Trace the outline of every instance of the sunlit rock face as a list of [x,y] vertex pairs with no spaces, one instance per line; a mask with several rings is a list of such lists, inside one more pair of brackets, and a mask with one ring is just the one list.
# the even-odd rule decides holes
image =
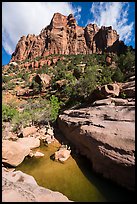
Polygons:
[[39,186],[33,177],[24,173],[20,171],[8,172],[3,168],[2,171],[2,202],[72,202],[64,195],[56,191],[52,191],[43,187]]
[[43,29],[41,31],[39,35],[29,34],[26,36],[22,36],[18,42],[15,51],[12,55],[11,61],[19,61],[27,59],[33,59],[39,56],[47,56],[51,54],[63,54],[67,55],[72,54],[87,54],[98,53],[100,54],[108,50],[111,52],[117,52],[121,48],[121,44],[119,40],[119,36],[115,30],[113,30],[111,26],[107,27],[103,26],[100,28],[95,24],[89,24],[85,27],[81,27],[77,25],[76,21],[73,15],[65,16],[59,13],[55,13],[49,25]]
[[[73,109],[64,111],[58,118],[58,123],[59,127],[63,134],[70,142],[74,144],[78,151],[79,152],[87,157],[91,163],[94,170],[99,173],[103,176],[131,190],[135,190],[135,80],[120,84],[119,90],[115,83],[115,85],[108,86],[105,90],[103,85],[101,90],[96,95],[96,97],[94,93],[94,99],[99,98],[92,103],[85,108]],[[120,98],[119,93],[127,93],[127,98],[125,99]]]

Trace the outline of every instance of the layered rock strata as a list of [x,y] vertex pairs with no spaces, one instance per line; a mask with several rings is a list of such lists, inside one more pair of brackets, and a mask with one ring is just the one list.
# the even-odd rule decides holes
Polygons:
[[91,163],[94,170],[102,175],[107,178],[112,180],[117,183],[129,189],[135,189],[135,100],[131,98],[127,99],[115,98],[110,97],[110,98],[99,100],[94,102],[90,107],[73,110],[64,111],[64,113],[58,117],[58,124],[60,129],[64,135],[71,143],[75,145],[79,152],[87,157]]
[[112,26],[107,27],[103,26],[100,28],[95,24],[89,24],[85,27],[81,27],[77,25],[76,21],[73,15],[65,16],[59,13],[55,13],[51,21],[50,25],[41,30],[40,35],[29,34],[26,36],[22,36],[18,42],[15,51],[12,55],[11,61],[20,61],[28,59],[33,59],[37,57],[43,57],[47,56],[51,54],[63,54],[67,55],[72,54],[88,54],[97,53],[101,54],[105,51],[109,50],[109,52],[118,52],[125,48],[123,42],[119,41],[119,36],[116,31],[112,29]]

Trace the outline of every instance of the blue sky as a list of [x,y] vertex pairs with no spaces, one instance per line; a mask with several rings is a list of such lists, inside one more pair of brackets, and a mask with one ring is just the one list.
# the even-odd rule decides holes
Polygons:
[[96,23],[100,27],[103,25],[108,26],[112,25],[113,29],[117,30],[117,31],[120,36],[120,40],[124,41],[126,45],[131,45],[135,48],[135,2],[3,2],[2,5],[2,65],[9,63],[11,56],[15,49],[17,43],[21,36],[29,34],[34,34],[38,35],[42,29],[47,26],[50,22],[52,17],[55,12],[59,12],[66,16],[73,13],[77,21],[77,24],[84,27],[89,23]]

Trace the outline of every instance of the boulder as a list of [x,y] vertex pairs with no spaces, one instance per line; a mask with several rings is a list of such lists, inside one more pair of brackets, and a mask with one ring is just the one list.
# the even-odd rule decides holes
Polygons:
[[54,132],[53,128],[49,128],[46,132],[46,134],[48,134],[52,136],[54,136]]
[[29,148],[29,149],[33,149],[39,147],[40,145],[40,140],[37,138],[31,137],[27,137],[25,138],[19,138],[17,141],[17,143],[25,146]]
[[112,58],[110,56],[106,56],[106,60],[105,58],[106,62],[106,64],[109,65],[113,64],[112,63]]
[[67,150],[66,148],[60,148],[59,150],[55,152],[55,161],[65,162],[70,156],[71,150]]
[[47,134],[46,135],[41,137],[40,139],[45,143],[49,144],[55,141],[55,140],[54,136]]
[[42,84],[44,88],[49,87],[51,81],[51,77],[49,75],[45,74],[37,74],[34,78],[35,82],[39,83],[37,84]]
[[22,128],[21,133],[22,131],[23,137],[27,137],[31,135],[32,135],[37,132],[37,128],[35,126],[31,126],[31,127]]
[[2,176],[9,180],[9,181],[14,182],[23,182],[31,184],[37,185],[37,183],[33,177],[24,173],[20,171],[6,171],[6,169],[2,168]]
[[34,153],[34,157],[39,158],[39,157],[43,157],[45,155],[42,153],[37,151],[37,152]]
[[135,105],[135,104],[134,100],[131,100],[119,98],[108,97],[110,98],[95,101],[94,103],[93,101],[93,106],[107,105],[111,105],[109,104],[113,105],[122,106],[127,105],[131,106],[129,105]]
[[114,83],[110,84],[107,84],[102,86],[96,87],[98,88],[94,90],[89,97],[89,100],[95,101],[100,99],[104,99],[110,97],[118,97],[120,92],[120,86],[118,84]]
[[50,190],[43,187],[39,186],[33,177],[24,173],[20,171],[10,172],[5,172],[3,169],[2,176],[2,202],[70,202],[70,200],[65,196],[61,193],[53,191]]
[[18,166],[30,152],[30,148],[24,144],[20,144],[17,142],[13,141],[3,140],[2,143],[2,162],[7,163],[5,164],[10,164],[12,166]]
[[76,148],[79,152],[87,157],[92,165],[92,168],[103,176],[133,191],[135,187],[135,103],[129,99],[127,100],[117,99],[113,98],[104,100],[96,101],[94,105],[89,107],[65,111],[62,115],[59,115],[58,122],[59,128],[64,135],[70,142],[74,144]]
[[100,90],[101,94],[102,94],[106,97],[110,95],[117,96],[119,96],[119,90],[120,92],[119,86],[115,83],[113,84],[108,84],[101,87]]

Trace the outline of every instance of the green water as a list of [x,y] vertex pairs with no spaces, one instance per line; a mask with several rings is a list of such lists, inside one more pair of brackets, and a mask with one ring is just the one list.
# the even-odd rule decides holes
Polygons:
[[105,202],[118,201],[134,201],[134,193],[126,190],[104,179],[98,175],[93,172],[92,171],[90,166],[88,160],[81,156],[72,155],[64,164],[59,162],[54,161],[50,158],[53,153],[59,148],[60,144],[55,142],[46,147],[47,146],[42,146],[36,149],[46,155],[41,158],[26,158],[21,165],[16,168],[16,170],[20,170],[34,177],[39,185],[52,190],[60,192],[67,196],[70,200],[74,201],[91,202],[102,202],[107,201]]

